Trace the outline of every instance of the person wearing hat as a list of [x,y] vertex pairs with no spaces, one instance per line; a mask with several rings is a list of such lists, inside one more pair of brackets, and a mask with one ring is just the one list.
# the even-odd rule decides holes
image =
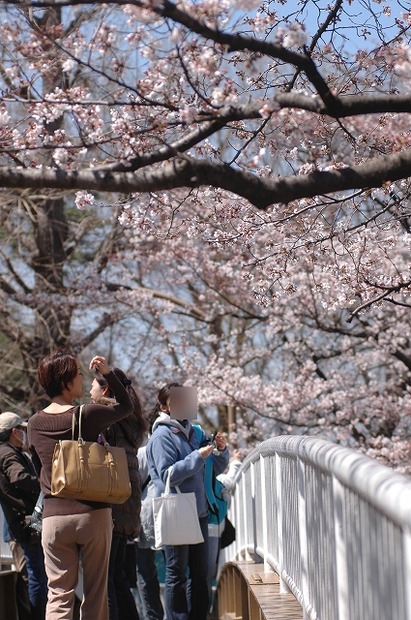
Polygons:
[[47,580],[44,567],[44,559],[40,539],[29,526],[29,517],[33,512],[40,490],[38,478],[33,465],[29,457],[24,451],[27,446],[27,439],[26,432],[27,422],[15,413],[6,411],[0,414],[0,502],[10,536],[22,549],[25,561],[28,579],[28,588],[32,620],[44,620],[47,595]]

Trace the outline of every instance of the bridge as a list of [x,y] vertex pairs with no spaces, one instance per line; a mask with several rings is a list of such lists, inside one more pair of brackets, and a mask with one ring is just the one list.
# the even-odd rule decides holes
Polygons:
[[224,557],[217,590],[216,617],[222,620],[411,620],[411,480],[356,452],[317,438],[282,436],[265,441],[248,456],[239,472],[229,516],[236,528],[236,541],[222,552]]
[[[238,474],[229,516],[236,529],[236,541],[222,551],[221,566],[216,595],[215,618],[226,620],[411,620],[411,480],[351,450],[320,439],[305,437],[283,436],[266,440],[248,455]],[[0,576],[0,620],[10,620],[13,616],[6,609],[10,596],[11,571],[1,571]],[[0,541],[0,561],[10,562],[8,548]]]

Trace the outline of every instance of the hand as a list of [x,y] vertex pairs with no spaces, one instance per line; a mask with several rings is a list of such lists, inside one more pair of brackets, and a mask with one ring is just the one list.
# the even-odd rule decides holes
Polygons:
[[198,450],[201,456],[205,459],[212,454],[214,448],[213,444],[209,444],[211,445],[204,446],[199,448]]
[[91,370],[96,369],[103,375],[105,375],[109,373],[111,369],[110,368],[107,364],[106,360],[104,357],[100,356],[94,356],[91,361],[89,365],[89,369]]
[[220,452],[224,450],[227,445],[227,441],[223,434],[219,432],[218,432],[216,436],[215,437],[214,442],[217,448]]

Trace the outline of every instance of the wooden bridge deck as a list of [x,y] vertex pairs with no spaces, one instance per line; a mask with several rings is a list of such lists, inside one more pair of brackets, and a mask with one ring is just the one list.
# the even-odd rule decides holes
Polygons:
[[274,572],[264,572],[263,564],[250,561],[229,562],[224,568],[220,577],[217,594],[216,613],[214,617],[220,620],[303,620],[303,611],[298,602],[291,593],[280,593],[279,576]]

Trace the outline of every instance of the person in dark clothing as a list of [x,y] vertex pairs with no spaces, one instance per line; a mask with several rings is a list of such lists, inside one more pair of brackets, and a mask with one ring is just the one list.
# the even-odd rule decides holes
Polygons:
[[156,560],[163,551],[155,549],[154,521],[152,507],[152,499],[156,494],[155,487],[149,474],[146,453],[146,444],[151,434],[153,424],[160,414],[160,410],[157,407],[147,415],[148,432],[145,442],[138,450],[137,454],[141,481],[141,527],[137,545],[136,561],[137,565],[137,584],[142,608],[145,620],[164,620],[164,611],[162,602],[158,571]]
[[[29,519],[35,505],[40,492],[39,480],[33,465],[29,457],[24,451],[27,442],[26,435],[27,422],[12,412],[5,412],[0,415],[0,500],[9,534],[13,543],[11,547],[16,557],[17,563],[21,565],[21,556],[17,561],[19,546],[23,552],[28,582],[28,590],[32,620],[43,620],[45,616],[45,610],[47,595],[47,580],[44,567],[44,558],[39,535],[34,532],[29,526]],[[17,602],[22,618],[26,606],[23,586],[20,584]]]
[[[125,418],[116,422],[104,432],[105,439],[113,446],[122,447],[126,450],[132,492],[130,497],[125,503],[112,505],[113,527],[113,533],[110,553],[108,583],[109,620],[138,620],[139,616],[126,571],[126,551],[128,540],[133,539],[139,535],[140,529],[141,488],[137,450],[141,445],[145,436],[146,424],[141,405],[140,399],[133,387],[131,381],[121,369],[115,367],[112,371],[126,389],[133,404],[133,411]],[[90,391],[93,402],[110,405],[116,400],[105,378],[97,372]]]
[[141,481],[142,479],[142,502],[141,519],[142,525],[137,545],[137,583],[142,606],[145,616],[145,620],[163,620],[164,616],[164,612],[160,592],[160,588],[155,560],[157,551],[154,548],[155,544],[154,535],[154,525],[152,507],[152,499],[155,495],[155,488],[149,475],[146,454],[146,445],[140,447],[137,454],[139,462]]

